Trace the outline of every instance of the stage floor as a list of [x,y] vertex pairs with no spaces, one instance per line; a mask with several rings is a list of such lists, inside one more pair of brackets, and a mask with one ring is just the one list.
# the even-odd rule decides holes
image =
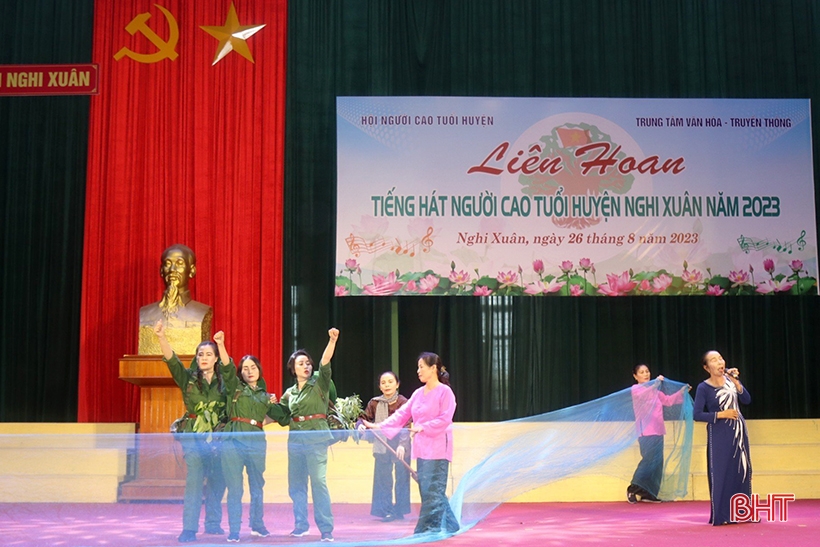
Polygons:
[[[820,536],[820,500],[797,500],[789,504],[787,520],[725,526],[715,527],[708,525],[709,502],[669,502],[660,504],[596,503],[537,503],[503,504],[466,533],[432,543],[444,547],[504,546],[508,545],[630,547],[722,547],[726,545],[741,545],[745,547],[768,547],[776,545],[799,547],[816,545]],[[182,504],[141,503],[123,504],[82,504],[0,503],[0,544],[7,547],[59,546],[64,547],[149,547],[180,546],[176,539],[181,527]],[[333,508],[336,524],[334,545],[363,545],[361,538],[371,538],[367,545],[377,545],[376,538],[410,536],[416,518],[386,523],[369,516],[369,505],[337,504]],[[315,526],[307,537],[297,539],[287,536],[293,523],[290,504],[265,504],[265,522],[272,535],[267,538],[254,538],[244,523],[240,544],[302,546],[321,545]],[[225,536],[198,534],[198,541],[189,545],[227,545]],[[247,505],[243,512],[247,523]],[[393,546],[402,541],[388,541]],[[227,529],[226,515],[222,527]]]

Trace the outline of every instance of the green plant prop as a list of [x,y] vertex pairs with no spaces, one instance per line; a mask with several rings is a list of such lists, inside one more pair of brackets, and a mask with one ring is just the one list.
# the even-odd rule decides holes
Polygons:
[[220,431],[224,426],[222,419],[225,403],[216,401],[211,401],[207,403],[201,401],[195,406],[194,411],[197,416],[193,426],[194,433],[208,433],[207,442],[211,442],[212,438],[211,433]]
[[347,397],[338,397],[334,404],[329,405],[328,414],[328,424],[330,428],[334,433],[334,437],[339,441],[345,441],[352,435],[356,443],[359,443],[359,436],[356,428],[356,424],[363,411],[361,399],[357,394]]

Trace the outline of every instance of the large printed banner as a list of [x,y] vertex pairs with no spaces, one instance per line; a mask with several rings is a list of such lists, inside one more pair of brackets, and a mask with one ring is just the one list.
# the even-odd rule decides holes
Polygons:
[[738,295],[817,294],[817,257],[809,100],[475,98],[429,97],[341,97],[337,98],[338,194],[335,295],[400,295]]

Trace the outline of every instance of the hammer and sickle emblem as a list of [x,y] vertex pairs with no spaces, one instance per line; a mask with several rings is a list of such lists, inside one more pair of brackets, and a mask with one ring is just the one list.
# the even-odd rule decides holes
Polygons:
[[179,32],[176,20],[170,12],[162,6],[154,4],[165,16],[169,26],[170,32],[169,40],[167,42],[163,40],[146,24],[151,15],[150,13],[142,13],[137,15],[125,28],[128,33],[132,35],[139,32],[158,48],[157,52],[150,54],[143,54],[134,52],[125,47],[121,48],[114,56],[115,60],[119,61],[123,56],[127,56],[136,61],[142,63],[155,63],[167,58],[173,61],[179,56],[174,50],[179,38]]

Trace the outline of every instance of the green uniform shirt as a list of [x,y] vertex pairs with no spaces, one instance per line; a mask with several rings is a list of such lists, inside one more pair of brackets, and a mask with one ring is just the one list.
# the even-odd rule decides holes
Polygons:
[[[215,408],[218,407],[218,412],[224,422],[226,397],[224,387],[224,381],[221,386],[218,378],[215,373],[210,383],[203,379],[200,386],[197,382],[197,368],[184,368],[175,352],[170,359],[164,359],[175,382],[181,389],[187,415],[197,414],[196,409],[197,404],[201,402],[206,404],[216,402]],[[187,419],[182,432],[193,432],[195,419]]]
[[262,432],[261,428],[241,421],[230,421],[230,418],[238,417],[256,420],[261,426],[267,414],[271,413],[271,418],[277,420],[284,417],[284,410],[277,405],[270,402],[270,396],[266,391],[266,383],[261,377],[258,381],[256,387],[251,387],[241,380],[232,360],[228,365],[223,365],[221,369],[226,388],[227,400],[227,408],[226,412],[229,420],[225,430],[231,432]]
[[[336,398],[335,386],[331,380],[332,372],[330,363],[320,366],[318,371],[299,390],[298,383],[288,388],[282,396],[280,404],[286,409],[291,417],[288,423],[291,432],[314,431],[323,431],[327,433],[317,433],[306,435],[291,435],[289,442],[313,443],[330,442],[333,438],[325,418],[302,421],[294,421],[292,417],[327,414],[328,410],[328,402]],[[283,425],[284,420],[276,420]]]

